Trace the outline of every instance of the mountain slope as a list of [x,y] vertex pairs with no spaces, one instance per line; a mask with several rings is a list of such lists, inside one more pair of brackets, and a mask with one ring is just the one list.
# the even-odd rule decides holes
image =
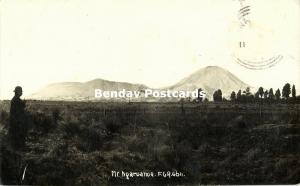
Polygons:
[[94,95],[95,89],[109,90],[113,90],[118,91],[125,89],[126,90],[133,90],[131,91],[145,89],[148,87],[147,86],[139,84],[134,84],[123,82],[119,82],[111,81],[100,79],[96,79],[94,80],[82,83],[78,82],[70,82],[56,83],[49,85],[37,92],[33,94],[28,98],[33,99],[43,99],[66,100],[81,100],[94,99]]
[[214,91],[218,89],[221,89],[223,94],[225,97],[230,95],[232,91],[237,91],[240,89],[245,89],[250,86],[248,85],[242,81],[230,72],[220,67],[214,66],[209,66],[199,70],[187,77],[182,80],[176,84],[167,88],[174,90],[194,90],[200,88],[201,88],[207,93],[208,97],[211,97]]

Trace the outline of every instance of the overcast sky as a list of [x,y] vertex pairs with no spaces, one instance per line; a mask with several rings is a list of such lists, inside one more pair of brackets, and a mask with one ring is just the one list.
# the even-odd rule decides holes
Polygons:
[[[2,0],[0,14],[0,99],[13,97],[13,90],[16,85],[21,85],[26,96],[53,82],[72,81],[78,81],[83,82],[98,78],[110,80],[145,84],[153,88],[167,86],[175,83],[197,70],[208,65],[216,65],[227,69],[249,85],[256,87],[260,86],[278,88],[288,81],[300,88],[300,0],[246,0],[245,4],[251,6],[249,17],[251,23],[244,29],[239,28],[238,11],[241,7],[239,1],[235,0],[70,0]],[[281,54],[284,58],[274,67],[264,70],[250,70],[237,64],[233,56],[249,60],[265,59]],[[239,41],[246,41],[246,48],[239,49]]]

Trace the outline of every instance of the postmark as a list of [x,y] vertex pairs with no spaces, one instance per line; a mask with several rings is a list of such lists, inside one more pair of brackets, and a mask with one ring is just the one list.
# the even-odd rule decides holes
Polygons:
[[246,59],[242,59],[238,57],[235,57],[236,62],[240,65],[246,68],[253,70],[262,70],[273,67],[274,66],[280,62],[283,58],[283,56],[281,55],[278,55],[271,57],[267,59],[255,61],[248,60]]
[[238,18],[240,25],[241,28],[245,27],[246,25],[250,24],[250,20],[249,17],[251,10],[251,6],[245,4],[245,0],[239,0],[240,6],[240,8],[238,12]]
[[[272,46],[280,44],[278,43],[269,43],[261,37],[262,33],[265,35],[268,35],[267,30],[261,30],[259,26],[257,27],[259,21],[250,19],[250,15],[252,14],[252,10],[254,5],[249,3],[247,0],[238,0],[239,5],[239,9],[237,11],[237,17],[239,25],[239,32],[244,36],[235,42],[237,42],[234,53],[233,57],[235,62],[245,68],[252,70],[262,70],[267,69],[273,67],[283,60],[283,55],[279,54],[272,50]],[[266,53],[261,53],[258,57],[257,49],[261,49],[261,51],[269,51]],[[256,43],[246,42],[254,38],[255,38]],[[245,50],[248,55],[245,56]],[[274,53],[271,56],[270,53]]]

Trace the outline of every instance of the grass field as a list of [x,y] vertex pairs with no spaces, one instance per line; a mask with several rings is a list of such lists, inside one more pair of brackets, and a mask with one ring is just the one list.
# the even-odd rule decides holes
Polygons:
[[[27,101],[27,107],[29,120],[28,124],[29,128],[25,152],[17,152],[10,149],[7,140],[7,131],[9,112],[9,101],[1,101],[0,105],[1,175],[2,182],[6,184],[20,184],[53,185],[104,185],[135,184],[139,185],[148,184],[269,184],[294,184],[300,182],[300,104],[253,104],[215,103],[211,102],[203,103],[119,103],[81,102]],[[185,176],[168,178],[158,176],[149,178],[135,177],[128,179],[124,177],[113,177],[111,171],[143,172],[174,171],[182,172]],[[21,179],[26,166],[26,175]]]

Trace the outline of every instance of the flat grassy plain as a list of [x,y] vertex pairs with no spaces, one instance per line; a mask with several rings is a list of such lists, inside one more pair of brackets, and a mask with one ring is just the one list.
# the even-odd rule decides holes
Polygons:
[[[33,101],[27,101],[28,121],[28,133],[25,152],[14,151],[9,147],[7,137],[7,128],[9,124],[9,101],[0,101],[1,182],[7,184],[58,185],[163,185],[186,184],[294,184],[300,182],[300,104],[242,104],[227,102],[216,103],[212,102],[202,103],[132,103]],[[128,177],[112,177],[112,171],[141,172],[175,171],[182,172],[185,176],[175,177]],[[21,179],[26,166],[26,173],[23,180]]]

